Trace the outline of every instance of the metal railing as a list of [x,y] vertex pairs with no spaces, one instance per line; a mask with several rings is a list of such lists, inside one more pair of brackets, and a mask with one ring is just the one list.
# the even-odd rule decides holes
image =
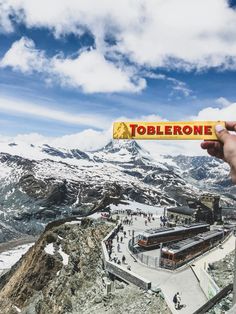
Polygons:
[[136,238],[129,240],[128,245],[128,247],[130,251],[134,255],[135,259],[137,259],[143,264],[151,268],[152,268],[156,269],[160,267],[159,264],[159,256],[157,257],[151,256],[146,253],[143,253],[140,248],[136,247],[135,246],[136,243],[137,245],[138,237],[134,237]]
[[103,239],[102,244],[103,260],[105,269],[111,274],[119,278],[128,283],[131,283],[145,290],[151,289],[151,283],[150,281],[135,273],[130,270],[128,270],[121,265],[116,264],[115,262],[110,260],[106,245],[105,243],[110,239],[114,239],[115,235],[116,236],[120,229],[121,224],[117,224],[117,226]]

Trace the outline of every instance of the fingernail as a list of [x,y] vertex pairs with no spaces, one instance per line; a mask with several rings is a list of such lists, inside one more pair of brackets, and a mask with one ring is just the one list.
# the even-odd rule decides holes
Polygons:
[[216,125],[215,128],[216,132],[218,132],[218,133],[226,129],[221,125]]

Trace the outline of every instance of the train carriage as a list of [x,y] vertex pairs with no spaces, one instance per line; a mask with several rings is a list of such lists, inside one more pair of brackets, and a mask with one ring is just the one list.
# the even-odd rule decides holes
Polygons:
[[230,230],[217,229],[219,230],[212,230],[188,239],[186,239],[162,248],[161,253],[160,265],[165,268],[171,269],[175,269],[183,265],[194,258],[202,254],[212,248],[216,246],[229,234]]
[[153,229],[149,229],[139,234],[138,239],[138,244],[140,247],[148,249],[149,248],[154,248],[158,246],[162,243],[166,243],[174,241],[177,241],[188,238],[203,232],[210,230],[210,226],[209,224],[201,223],[196,223],[196,224],[176,226],[171,228],[165,227]]

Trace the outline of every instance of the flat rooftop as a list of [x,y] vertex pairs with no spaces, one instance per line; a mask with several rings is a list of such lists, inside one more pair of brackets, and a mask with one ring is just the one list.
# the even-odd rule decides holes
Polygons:
[[148,237],[152,235],[165,234],[171,233],[175,231],[179,231],[190,230],[190,229],[192,230],[196,229],[200,227],[206,227],[206,228],[210,226],[209,224],[201,223],[195,223],[197,224],[185,225],[181,225],[174,227],[168,228],[170,227],[165,227],[148,229],[140,233],[140,235],[146,236]]
[[190,247],[195,244],[201,243],[201,242],[214,237],[218,235],[223,235],[223,230],[212,230],[198,235],[188,239],[183,240],[162,248],[163,251],[168,251],[172,253],[175,253],[179,251],[184,250]]

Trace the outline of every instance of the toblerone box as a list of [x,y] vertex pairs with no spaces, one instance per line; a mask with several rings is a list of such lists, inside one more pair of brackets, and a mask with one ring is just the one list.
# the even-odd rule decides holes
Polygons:
[[113,123],[113,139],[132,139],[155,140],[217,140],[217,137],[215,133],[215,125],[221,125],[225,127],[225,121],[201,121],[179,122],[167,122],[117,122]]

